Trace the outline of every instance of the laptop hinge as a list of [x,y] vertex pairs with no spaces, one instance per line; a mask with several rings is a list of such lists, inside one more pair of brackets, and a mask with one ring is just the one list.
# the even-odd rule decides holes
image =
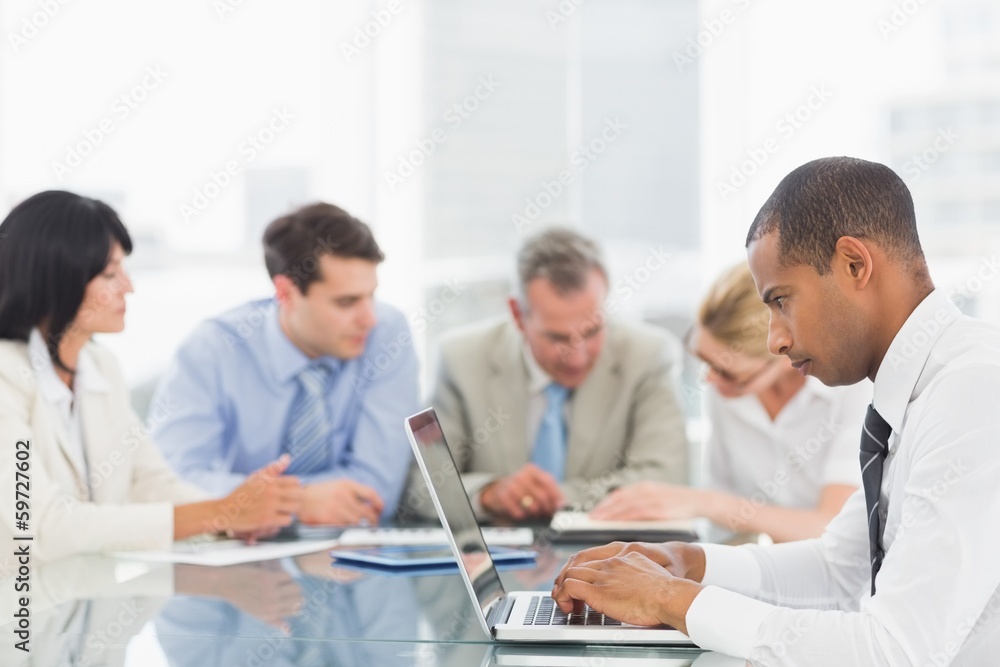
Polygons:
[[510,615],[514,602],[512,596],[506,595],[494,602],[487,616],[487,625],[495,635],[495,626],[506,622]]

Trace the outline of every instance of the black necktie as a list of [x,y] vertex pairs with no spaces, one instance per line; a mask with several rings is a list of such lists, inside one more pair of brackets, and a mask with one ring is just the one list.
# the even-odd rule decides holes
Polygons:
[[892,429],[871,404],[867,412],[861,437],[860,450],[860,458],[868,518],[868,528],[871,562],[871,594],[875,595],[875,578],[881,566],[884,555],[882,544],[883,527],[878,511],[884,464],[888,451],[888,439]]

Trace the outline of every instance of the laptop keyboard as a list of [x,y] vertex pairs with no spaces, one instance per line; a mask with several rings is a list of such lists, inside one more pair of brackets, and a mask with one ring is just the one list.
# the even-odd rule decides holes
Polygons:
[[555,604],[553,598],[546,596],[539,596],[532,599],[524,621],[524,625],[558,626],[581,625],[594,626],[598,625],[611,626],[621,626],[621,622],[606,616],[602,613],[596,611],[587,605],[578,613],[567,614],[561,611]]

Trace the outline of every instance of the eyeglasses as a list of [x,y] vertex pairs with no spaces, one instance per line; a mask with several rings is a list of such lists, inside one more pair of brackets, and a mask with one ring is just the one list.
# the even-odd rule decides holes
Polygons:
[[717,378],[731,387],[738,390],[744,389],[762,376],[779,359],[775,356],[764,362],[759,368],[742,378],[738,378],[730,372],[716,365],[703,356],[699,351],[691,346],[691,340],[694,330],[693,325],[686,333],[683,339],[685,349],[688,353],[702,362],[708,371],[712,372]]
[[568,335],[556,334],[549,332],[543,332],[542,336],[548,343],[557,347],[564,354],[576,350],[603,332],[604,328],[603,321],[590,328],[581,332],[575,332]]

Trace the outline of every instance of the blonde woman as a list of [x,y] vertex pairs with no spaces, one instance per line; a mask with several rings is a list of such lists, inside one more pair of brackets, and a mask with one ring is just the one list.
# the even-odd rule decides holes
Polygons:
[[741,264],[725,272],[710,289],[700,307],[697,320],[686,340],[687,349],[705,364],[705,407],[710,433],[705,446],[705,488],[692,488],[644,481],[612,492],[591,512],[594,519],[611,520],[673,519],[705,517],[724,529],[735,532],[768,533],[777,543],[818,536],[860,483],[858,437],[872,390],[868,381],[849,387],[827,387],[814,378],[802,375],[786,357],[773,356],[767,349],[768,309],[760,300],[747,264]]

